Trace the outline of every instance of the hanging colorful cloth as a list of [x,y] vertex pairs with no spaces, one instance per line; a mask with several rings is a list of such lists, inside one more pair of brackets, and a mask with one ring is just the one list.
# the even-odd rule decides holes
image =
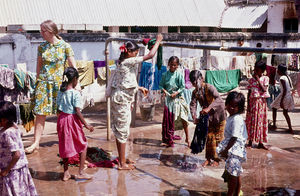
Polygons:
[[[162,46],[159,46],[157,53],[157,60],[156,65],[157,63],[158,70],[160,70],[163,63],[163,56],[162,58],[163,53]],[[151,50],[154,45],[156,41],[156,39],[143,39],[142,43],[145,45],[149,44],[148,45],[148,49]]]

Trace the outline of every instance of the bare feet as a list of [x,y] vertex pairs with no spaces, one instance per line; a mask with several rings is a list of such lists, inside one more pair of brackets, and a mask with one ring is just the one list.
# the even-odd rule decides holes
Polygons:
[[250,139],[248,143],[246,146],[248,148],[252,148],[252,141]]
[[85,173],[82,173],[75,176],[76,181],[77,180],[89,180],[93,178],[93,176]]
[[269,149],[266,147],[261,143],[259,143],[257,147],[258,149],[262,149],[267,150]]
[[216,167],[219,166],[219,162],[215,161],[211,163],[210,166]]
[[25,151],[26,154],[31,154],[40,148],[39,147],[39,146],[32,144],[32,145],[26,148]]
[[68,172],[64,172],[64,175],[62,180],[64,181],[68,181],[71,177],[70,173]]
[[277,128],[277,126],[275,125],[269,125],[269,129],[272,130],[276,130]]
[[203,167],[210,166],[211,165],[211,161],[210,160],[206,160],[202,165]]
[[135,169],[135,166],[131,164],[124,164],[123,166],[119,165],[118,170],[131,170]]

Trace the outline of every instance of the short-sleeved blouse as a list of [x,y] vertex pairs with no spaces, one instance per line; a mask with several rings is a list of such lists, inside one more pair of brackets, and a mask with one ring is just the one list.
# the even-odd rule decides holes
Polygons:
[[20,151],[20,158],[12,169],[18,169],[28,165],[28,161],[25,154],[23,145],[21,137],[21,133],[20,130],[13,127],[11,127],[2,132],[0,129],[0,168],[1,170],[6,168],[11,161],[12,159],[12,152]]
[[[262,90],[259,85],[259,84],[256,79],[252,78],[251,77],[248,81],[248,89],[251,90],[250,98],[266,98],[270,97],[269,93],[268,91],[264,92]],[[261,75],[260,80],[262,84],[263,85],[268,87],[269,85],[269,77],[267,76],[262,76]]]
[[58,110],[59,110],[65,113],[71,114],[75,114],[76,112],[75,108],[77,107],[80,108],[82,107],[81,102],[81,97],[80,92],[74,89],[69,89],[71,90],[67,90],[64,92],[59,91],[58,94],[57,98],[57,102]]
[[60,86],[62,82],[62,77],[64,70],[64,68],[67,57],[74,56],[74,53],[70,45],[63,40],[59,40],[56,44],[52,44],[46,41],[41,44],[38,48],[38,56],[42,58],[42,65],[40,71],[39,77],[37,78],[37,82],[35,90],[34,101],[34,110],[35,114],[44,115],[48,115],[55,114],[57,109],[56,100],[57,94],[59,90]]
[[124,61],[117,65],[117,68],[115,72],[114,79],[112,83],[112,87],[117,88],[123,89],[136,88],[138,87],[136,73],[137,75],[137,70],[138,64],[142,62],[143,61],[143,57],[141,56],[137,57],[133,57],[125,59]]

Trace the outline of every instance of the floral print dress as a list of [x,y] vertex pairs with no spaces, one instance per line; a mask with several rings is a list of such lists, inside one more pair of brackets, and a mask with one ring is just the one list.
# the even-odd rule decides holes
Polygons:
[[0,130],[0,170],[4,169],[8,166],[12,159],[12,152],[20,151],[20,157],[16,164],[10,171],[6,177],[0,177],[0,196],[11,196],[15,195],[22,196],[33,196],[37,195],[36,189],[28,167],[28,161],[25,154],[23,145],[21,137],[21,133],[20,130],[13,127],[3,130],[5,131]]
[[64,68],[67,57],[74,56],[74,53],[70,45],[63,40],[59,40],[56,44],[52,44],[46,41],[41,44],[38,48],[38,56],[42,57],[42,64],[36,86],[34,98],[34,110],[35,114],[42,115],[47,115],[56,114],[57,109],[56,100],[57,94],[61,85]]
[[[267,98],[270,97],[270,96],[268,92],[269,91],[263,92],[259,86],[259,84],[254,78],[250,78],[248,82],[249,83],[248,88],[251,92],[249,96],[247,112],[246,117],[246,123],[248,134],[248,138],[249,140],[261,143],[263,142],[267,142],[268,123],[267,116]],[[260,79],[261,83],[265,86],[269,86],[269,77],[265,76],[261,76]]]

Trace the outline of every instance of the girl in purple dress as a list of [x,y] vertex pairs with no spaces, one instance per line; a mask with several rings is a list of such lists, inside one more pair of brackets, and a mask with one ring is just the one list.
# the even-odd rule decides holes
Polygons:
[[11,102],[5,101],[0,101],[0,196],[10,196],[14,195],[23,196],[33,196],[37,195],[36,189],[29,170],[28,165],[28,161],[25,154],[20,131],[15,123],[16,119],[16,108]]

